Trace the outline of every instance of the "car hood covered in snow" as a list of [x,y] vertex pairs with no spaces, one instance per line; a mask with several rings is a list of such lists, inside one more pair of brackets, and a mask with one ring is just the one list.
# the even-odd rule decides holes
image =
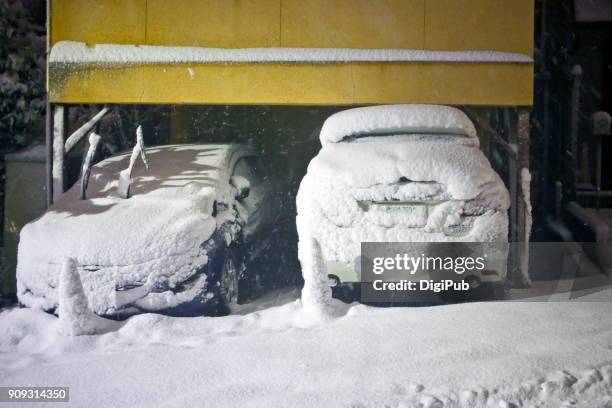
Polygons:
[[[212,215],[215,198],[229,203],[227,184],[225,170],[229,147],[221,145],[179,145],[147,149],[149,171],[139,162],[132,173],[132,197],[124,200],[116,194],[119,172],[128,166],[129,154],[112,157],[93,167],[86,200],[79,200],[79,186],[75,185],[39,219],[25,226],[21,232],[18,257],[18,289],[20,301],[29,306],[39,305],[48,310],[56,307],[59,270],[68,257],[76,259],[91,308],[98,313],[109,313],[157,287],[173,287],[194,275],[196,266],[206,264],[207,255],[201,244],[211,237],[216,228],[217,220]],[[116,290],[140,286],[140,290],[123,300]]]

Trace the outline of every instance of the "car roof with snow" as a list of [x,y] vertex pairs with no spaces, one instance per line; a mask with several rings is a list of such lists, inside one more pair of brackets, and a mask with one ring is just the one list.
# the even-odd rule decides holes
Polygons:
[[339,112],[331,116],[325,121],[320,134],[321,145],[340,142],[344,140],[362,136],[381,135],[414,134],[437,134],[463,136],[477,140],[477,134],[474,125],[467,115],[460,109],[448,106],[436,105],[406,104],[402,105],[385,105],[355,108]]
[[[189,184],[197,183],[201,187],[208,187],[217,188],[219,180],[228,173],[232,155],[239,150],[246,151],[250,154],[255,154],[255,150],[249,146],[234,144],[181,144],[177,145],[158,146],[146,148],[146,154],[149,165],[148,170],[139,159],[132,171],[132,183],[131,190],[133,195],[148,194],[164,194],[164,189],[184,187]],[[125,152],[106,159],[93,166],[87,190],[87,198],[105,197],[114,195],[118,185],[119,173],[128,167],[130,158],[131,152]],[[73,201],[76,197],[77,189],[73,188],[62,197],[58,204],[66,200]]]

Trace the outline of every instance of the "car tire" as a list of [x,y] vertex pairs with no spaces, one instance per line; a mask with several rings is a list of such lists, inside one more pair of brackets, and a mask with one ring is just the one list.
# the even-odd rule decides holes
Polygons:
[[232,251],[228,251],[224,258],[221,268],[220,275],[220,290],[223,301],[226,307],[228,308],[232,305],[238,304],[240,300],[240,292],[239,277],[241,264],[237,256]]

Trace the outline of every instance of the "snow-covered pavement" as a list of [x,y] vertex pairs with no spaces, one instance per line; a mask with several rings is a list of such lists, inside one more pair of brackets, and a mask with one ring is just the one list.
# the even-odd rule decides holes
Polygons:
[[508,302],[476,303],[425,308],[378,308],[334,302],[336,317],[321,322],[306,314],[298,301],[248,314],[216,318],[172,318],[149,314],[132,317],[117,330],[98,336],[65,337],[59,334],[58,318],[28,309],[11,309],[0,314],[0,386],[70,386],[71,406],[190,406],[231,407],[238,406],[457,407],[486,406],[498,407],[525,406],[550,407],[612,407],[612,302]]

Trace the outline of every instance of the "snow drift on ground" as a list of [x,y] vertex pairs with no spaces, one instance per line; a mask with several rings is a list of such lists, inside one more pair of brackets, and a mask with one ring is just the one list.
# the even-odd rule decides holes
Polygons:
[[422,308],[372,308],[361,305],[345,305],[336,301],[331,304],[333,318],[324,322],[312,320],[298,301],[246,315],[215,318],[171,318],[153,314],[137,315],[124,322],[118,330],[97,336],[66,337],[61,335],[57,317],[30,309],[12,309],[0,313],[0,386],[69,386],[72,406],[147,407],[151,406],[254,407],[538,407],[545,408],[574,407],[591,408],[612,406],[612,302],[522,303],[479,303]]
[[[159,305],[169,307],[184,301],[181,294],[173,295],[168,292],[150,293],[146,299],[137,300],[150,291],[153,286],[162,283],[170,287],[186,280],[195,272],[196,265],[206,265],[207,255],[201,245],[215,231],[217,220],[223,219],[223,214],[212,217],[214,199],[230,203],[234,201],[228,183],[220,173],[227,158],[228,145],[179,145],[146,149],[150,165],[148,172],[140,161],[133,167],[131,189],[132,198],[122,199],[117,193],[119,173],[128,167],[130,153],[104,160],[92,168],[86,200],[79,200],[79,186],[75,185],[38,220],[25,226],[20,233],[17,272],[19,301],[28,306],[51,309],[57,306],[57,290],[61,267],[67,257],[72,258],[77,262],[83,285],[91,309],[98,314],[112,313],[124,305],[138,300],[146,310],[155,310]],[[137,290],[118,292],[114,289],[141,283]],[[194,284],[193,290],[202,290],[205,283],[203,277]],[[184,291],[186,298],[194,297]],[[163,154],[163,159],[156,159]]]
[[251,48],[233,49],[192,47],[104,44],[90,46],[82,42],[62,41],[54,45],[50,54],[49,63],[65,63],[93,65],[142,64],[164,63],[169,64],[192,63],[263,63],[286,62],[311,63],[349,62],[353,61],[368,62],[386,61],[395,62],[487,62],[510,63],[530,63],[534,61],[528,55],[495,51],[441,51],[394,49],[359,49],[337,48]]

